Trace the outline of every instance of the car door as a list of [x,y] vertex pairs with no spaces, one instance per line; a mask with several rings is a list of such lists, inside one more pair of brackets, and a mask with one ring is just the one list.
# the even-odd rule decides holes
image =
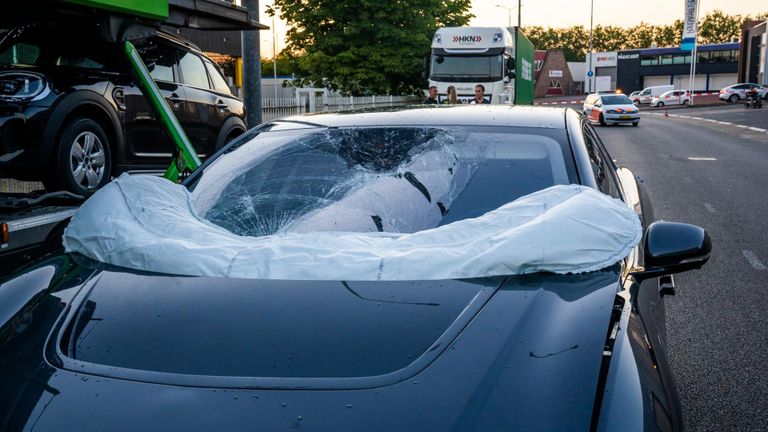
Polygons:
[[[113,91],[113,96],[117,104],[125,113],[125,130],[126,144],[125,160],[138,169],[151,169],[150,166],[168,165],[174,146],[163,126],[157,119],[153,109],[136,82],[130,85],[116,87]],[[185,91],[178,83],[177,57],[176,50],[158,40],[151,40],[139,49],[140,54],[158,88],[177,118],[183,118]]]
[[212,154],[216,144],[219,127],[223,120],[216,101],[220,99],[212,90],[212,86],[203,59],[195,53],[187,50],[179,50],[179,67],[181,79],[186,95],[185,110],[181,122],[198,154],[202,157]]

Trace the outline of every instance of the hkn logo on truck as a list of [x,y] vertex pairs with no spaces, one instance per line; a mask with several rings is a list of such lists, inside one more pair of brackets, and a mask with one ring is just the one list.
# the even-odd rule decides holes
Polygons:
[[455,43],[466,44],[477,43],[481,42],[482,38],[481,36],[453,36],[453,42]]

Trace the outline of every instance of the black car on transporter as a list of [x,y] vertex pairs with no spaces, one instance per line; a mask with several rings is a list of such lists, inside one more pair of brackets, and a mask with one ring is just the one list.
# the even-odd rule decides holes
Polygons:
[[[120,45],[105,38],[100,26],[74,20],[66,23],[31,24],[15,28],[0,36],[0,176],[28,180],[43,180],[48,190],[66,190],[79,194],[90,193],[124,171],[161,171],[168,167],[174,147],[152,111],[131,73],[130,65]],[[245,131],[244,106],[231,92],[218,66],[193,45],[167,32],[154,30],[133,40],[157,84],[198,153],[204,157],[213,153],[231,139]]]
[[[298,429],[324,431],[680,430],[680,408],[666,353],[664,295],[675,289],[671,274],[701,267],[710,255],[710,240],[703,228],[655,220],[644,191],[628,168],[616,168],[591,125],[575,110],[493,106],[413,108],[399,111],[298,116],[266,123],[237,138],[179,186],[153,176],[122,176],[96,193],[74,217],[64,236],[69,252],[45,258],[0,282],[0,425],[3,430],[193,430]],[[605,257],[579,268],[570,265],[596,254]],[[549,198],[565,193],[569,198],[552,204]]]

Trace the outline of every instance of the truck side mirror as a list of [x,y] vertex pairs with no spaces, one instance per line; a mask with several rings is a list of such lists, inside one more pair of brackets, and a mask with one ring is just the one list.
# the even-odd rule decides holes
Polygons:
[[515,70],[516,64],[515,59],[509,56],[506,60],[506,68],[507,72],[506,75],[505,82],[508,82],[516,78],[516,74]]
[[421,76],[423,80],[427,80],[429,75],[429,66],[430,56],[426,56],[423,58],[422,67],[422,71]]

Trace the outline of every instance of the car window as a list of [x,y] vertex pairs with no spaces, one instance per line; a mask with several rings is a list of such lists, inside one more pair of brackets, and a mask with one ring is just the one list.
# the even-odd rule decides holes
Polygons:
[[626,105],[632,103],[626,95],[614,95],[612,96],[603,96],[602,98],[604,105]]
[[390,232],[411,233],[482,215],[520,197],[554,185],[576,183],[577,179],[565,131],[533,128],[479,127],[467,130],[447,127],[377,127],[282,131],[261,133],[236,149],[222,155],[206,168],[193,188],[193,200],[198,213],[209,221],[239,235],[260,236],[289,232],[343,231],[348,232]]
[[153,79],[157,81],[175,82],[173,68],[177,61],[177,49],[165,44],[150,43],[144,47],[140,52],[143,60],[147,66]]
[[649,88],[648,90],[644,90],[641,94],[642,95],[647,95],[651,94],[651,90]]
[[206,89],[210,89],[207,73],[205,67],[201,58],[194,54],[189,52],[181,51],[180,54],[179,66],[181,71],[182,83],[195,87]]
[[[96,28],[91,26],[69,27],[61,27],[52,25],[33,25],[17,28],[8,32],[0,41],[0,64],[15,64],[96,69],[103,69],[108,65],[114,65],[117,51],[101,38]],[[81,43],[87,39],[90,43]],[[57,37],[50,37],[53,33]]]
[[32,65],[36,63],[40,53],[40,48],[35,45],[21,42],[13,45],[0,52],[0,64],[23,64]]
[[615,198],[622,199],[621,193],[615,174],[615,167],[591,126],[585,123],[583,127],[585,147],[586,146],[597,185],[602,192]]
[[208,61],[205,61],[205,65],[207,69],[215,90],[219,91],[224,93],[231,94],[230,89],[226,81],[222,76],[218,69],[214,65]]

